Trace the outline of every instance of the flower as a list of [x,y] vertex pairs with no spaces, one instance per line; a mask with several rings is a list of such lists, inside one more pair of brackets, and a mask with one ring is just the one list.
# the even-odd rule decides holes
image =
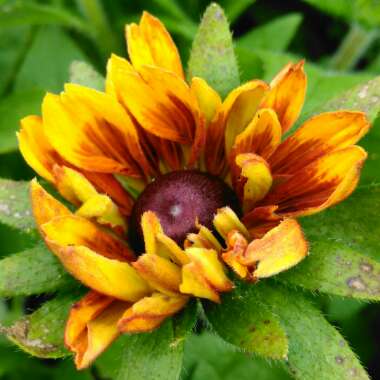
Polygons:
[[184,308],[190,297],[198,297],[221,303],[220,293],[232,291],[234,286],[228,268],[232,269],[238,277],[252,282],[274,275],[299,263],[308,254],[308,245],[296,218],[316,213],[336,204],[350,195],[357,185],[367,153],[355,144],[369,129],[369,123],[362,112],[340,111],[321,114],[308,120],[294,134],[284,138],[299,116],[305,98],[306,84],[303,61],[285,66],[270,84],[255,79],[233,90],[224,100],[201,78],[195,77],[186,82],[178,52],[170,36],[161,22],[145,12],[139,24],[128,25],[126,31],[130,61],[112,54],[108,63],[105,93],[70,83],[60,95],[46,94],[42,106],[42,116],[28,116],[21,121],[22,128],[18,135],[21,152],[28,163],[39,175],[49,181],[72,206],[68,207],[53,197],[34,179],[31,184],[32,207],[37,225],[47,245],[70,273],[91,290],[86,296],[73,306],[68,319],[65,335],[66,346],[74,352],[77,368],[86,368],[121,333],[136,333],[154,330],[167,318]]

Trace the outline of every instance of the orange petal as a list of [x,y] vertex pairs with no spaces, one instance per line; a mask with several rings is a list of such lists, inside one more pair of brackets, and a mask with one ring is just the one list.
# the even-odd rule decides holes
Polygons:
[[296,220],[292,219],[287,219],[271,230],[260,239],[253,240],[248,246],[243,256],[240,261],[243,265],[257,266],[252,275],[256,278],[266,278],[288,269],[299,263],[308,253],[308,247],[307,242],[304,237],[301,228]]
[[[108,122],[104,115],[100,116],[95,114],[91,108],[81,100],[70,95],[64,93],[60,96],[47,94],[43,100],[42,109],[45,133],[51,144],[63,158],[80,169],[106,173],[122,173],[138,177],[139,173],[136,163],[132,161],[131,154],[128,150],[125,141],[126,136],[119,130],[118,126],[112,125]],[[128,120],[128,118],[125,113],[125,119]],[[108,101],[111,102],[109,95]],[[117,104],[116,100],[112,101]]]
[[304,168],[298,171],[292,176],[274,188],[262,202],[263,204],[278,205],[277,215],[286,216],[294,216],[309,215],[323,210],[340,202],[349,196],[356,187],[360,176],[360,172],[364,162],[367,157],[367,153],[361,148],[357,146],[351,146],[330,153],[313,162]]
[[88,367],[117,337],[120,333],[117,327],[117,322],[125,311],[130,305],[129,303],[121,302],[114,299],[95,292],[90,292],[72,307],[66,326],[65,333],[65,344],[71,351],[75,353],[75,362],[77,369],[83,369]]
[[42,187],[35,179],[31,181],[30,188],[30,192],[33,214],[38,228],[40,229],[42,225],[48,222],[54,218],[59,216],[70,215],[71,213],[63,204],[58,201],[42,188]]
[[270,205],[268,206],[264,206],[256,207],[248,213],[244,215],[242,219],[250,234],[254,238],[260,238],[264,236],[268,231],[278,225],[281,220],[280,216],[276,214],[278,207],[277,205]]
[[271,82],[271,88],[264,100],[261,106],[264,108],[271,108],[276,112],[284,133],[289,130],[297,119],[301,111],[305,98],[307,81],[305,72],[304,71],[304,61],[301,61],[296,64],[289,64],[284,67]]
[[186,248],[186,253],[192,262],[183,266],[182,271],[182,282],[180,286],[180,292],[187,294],[191,294],[197,297],[206,298],[216,302],[220,302],[219,292],[226,292],[232,290],[233,285],[226,275],[222,264],[218,257],[217,253],[214,249],[194,248]]
[[188,297],[180,296],[170,296],[158,293],[154,293],[152,296],[144,298],[137,302],[124,313],[118,324],[118,327],[121,332],[130,333],[148,332],[156,328],[167,318],[173,315],[183,308],[188,301]]
[[142,254],[132,265],[139,273],[142,278],[146,280],[151,287],[167,295],[175,295],[179,293],[179,286],[181,282],[181,272],[180,267],[168,260],[157,255],[151,254]]
[[[267,163],[263,158],[257,155],[249,153],[239,154],[236,158],[236,165],[241,168],[240,179],[240,183],[236,184],[238,194],[242,192],[243,205],[243,210],[250,210],[256,203],[264,198],[270,190],[273,181],[269,165]],[[239,188],[242,187],[242,191]]]
[[19,142],[19,146],[21,153],[28,164],[30,166],[42,177],[51,182],[53,182],[52,167],[57,163],[61,163],[62,160],[47,139],[43,129],[43,125],[41,117],[37,116],[27,116],[21,120],[21,131],[17,134]]
[[262,157],[267,160],[280,144],[281,142],[282,130],[276,114],[272,109],[261,109],[256,114],[245,130],[237,136],[232,151],[234,156],[243,153],[254,153]]
[[288,174],[292,174],[309,164],[320,157],[327,154],[332,151],[344,148],[354,144],[358,141],[366,134],[370,127],[370,125],[364,113],[352,111],[338,111],[318,115],[308,120],[291,136],[284,141],[270,159],[269,162],[274,173]]
[[126,34],[129,56],[135,68],[138,70],[144,65],[151,65],[160,67],[173,72],[182,78],[184,77],[181,61],[178,51],[170,35],[160,20],[145,11],[140,21],[139,25],[132,23],[126,27]]
[[46,238],[54,242],[60,246],[85,246],[108,258],[124,261],[133,260],[135,256],[126,244],[122,240],[115,237],[111,234],[104,231],[95,224],[86,219],[79,216],[71,215],[68,215],[55,218],[41,226],[43,232]]

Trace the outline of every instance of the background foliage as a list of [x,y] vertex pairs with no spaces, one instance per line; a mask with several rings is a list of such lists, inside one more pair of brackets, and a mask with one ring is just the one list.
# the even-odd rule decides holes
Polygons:
[[[301,118],[303,120],[317,111],[346,107],[367,110],[375,126],[363,143],[370,156],[363,173],[362,186],[348,202],[326,213],[306,220],[303,226],[312,241],[312,249],[320,254],[313,260],[306,260],[297,268],[278,277],[274,285],[284,286],[283,297],[279,300],[272,281],[262,285],[259,292],[241,288],[248,300],[244,305],[232,297],[225,300],[237,320],[242,318],[260,326],[260,332],[235,329],[230,317],[216,306],[205,305],[207,316],[225,342],[210,331],[206,322],[198,322],[195,335],[168,354],[164,350],[156,362],[174,372],[181,370],[181,378],[188,380],[229,380],[236,379],[285,380],[290,378],[280,362],[261,359],[254,354],[262,354],[266,339],[275,338],[277,343],[274,352],[265,352],[266,357],[277,359],[286,352],[288,343],[280,324],[285,325],[290,343],[289,362],[291,373],[297,378],[317,379],[313,360],[320,362],[319,351],[341,348],[333,356],[336,369],[323,379],[343,379],[339,371],[347,366],[353,378],[364,378],[340,335],[326,323],[321,313],[347,340],[373,379],[380,379],[379,357],[380,351],[380,306],[365,300],[380,301],[379,224],[380,193],[376,184],[380,182],[380,127],[376,119],[380,106],[380,45],[380,3],[373,0],[225,0],[219,1],[231,23],[241,80],[256,78],[270,79],[287,62],[304,57],[309,81],[307,99]],[[34,176],[17,151],[16,133],[20,117],[39,112],[41,98],[46,91],[59,92],[70,76],[71,61],[83,61],[91,64],[99,73],[104,74],[105,63],[111,52],[125,56],[124,24],[138,20],[144,8],[157,16],[167,25],[179,47],[183,62],[187,62],[198,24],[208,2],[203,0],[151,0],[147,1],[95,0],[0,1],[0,178],[0,213],[0,328],[20,347],[45,359],[33,358],[11,345],[4,337],[0,337],[0,379],[113,379],[138,379],[152,354],[148,348],[171,338],[182,342],[190,318],[185,315],[173,325],[164,325],[158,336],[124,337],[89,370],[79,373],[74,370],[71,359],[52,360],[65,354],[59,346],[61,330],[67,307],[82,292],[38,242],[28,208],[20,199],[27,201],[26,185],[6,180],[29,180]],[[286,289],[296,288],[312,291],[314,296],[306,301],[300,290],[286,300]],[[182,370],[169,361],[183,350],[185,354]],[[121,362],[132,363],[123,377],[116,374]],[[306,361],[302,354],[306,346],[316,355]],[[136,350],[121,352],[125,342]],[[90,82],[96,81],[96,74],[88,72]],[[264,341],[252,346],[250,337]],[[71,70],[74,75],[82,65],[77,63]],[[334,367],[327,361],[321,365],[328,369]],[[145,378],[153,379],[151,367]],[[236,350],[236,343],[247,352]],[[267,322],[273,323],[271,329],[266,329]],[[287,303],[291,305],[289,309],[281,306]],[[295,347],[293,339],[300,343]]]

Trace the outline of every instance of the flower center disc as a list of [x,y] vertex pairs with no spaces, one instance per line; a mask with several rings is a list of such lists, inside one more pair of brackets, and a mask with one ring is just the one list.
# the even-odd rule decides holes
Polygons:
[[141,253],[144,249],[142,232],[140,223],[143,213],[147,211],[153,211],[159,219],[165,233],[179,244],[183,243],[188,233],[197,231],[196,221],[212,230],[213,226],[213,218],[217,209],[226,206],[231,207],[236,213],[240,214],[240,208],[238,198],[230,187],[217,177],[194,170],[185,170],[172,172],[159,177],[146,187],[137,200],[133,208],[130,223],[130,241],[137,253]]

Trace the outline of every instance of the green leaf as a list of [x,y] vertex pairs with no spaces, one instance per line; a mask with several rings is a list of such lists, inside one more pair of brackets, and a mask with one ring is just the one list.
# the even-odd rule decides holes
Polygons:
[[377,1],[359,0],[336,0],[332,1],[328,0],[303,0],[306,2],[325,12],[344,19],[348,21],[357,21],[372,27],[378,27],[380,20],[380,5]]
[[25,1],[18,1],[12,3],[8,2],[0,7],[0,24],[2,28],[11,28],[22,25],[59,25],[72,28],[90,35],[91,31],[85,22],[76,16],[62,8],[60,8],[48,5],[44,5]]
[[242,307],[246,304],[257,305],[266,305],[273,313],[277,315],[286,331],[289,341],[289,350],[287,363],[290,374],[296,379],[303,380],[313,380],[318,379],[329,380],[352,379],[369,380],[368,376],[344,339],[335,328],[328,323],[317,308],[300,294],[278,285],[272,286],[268,280],[256,285],[246,284],[239,294]]
[[228,22],[221,7],[213,2],[207,9],[203,17],[193,44],[189,61],[189,73],[190,77],[198,76],[203,78],[217,91],[224,97],[232,89],[239,85],[239,73],[236,58],[234,52],[231,33],[229,29]]
[[34,356],[42,358],[57,358],[65,356],[69,354],[64,345],[64,330],[69,311],[74,302],[80,298],[81,292],[72,290],[68,293],[60,294],[52,300],[46,302],[41,308],[29,315],[18,321],[10,327],[2,327],[0,331],[4,333],[10,340],[22,349]]
[[380,110],[380,76],[366,82],[358,85],[332,99],[314,111],[314,113],[318,113],[343,109],[359,110],[366,113],[370,121],[374,121]]
[[7,153],[16,150],[18,145],[17,141],[16,134],[20,127],[20,119],[29,114],[39,113],[43,91],[41,90],[35,89],[33,90],[16,92],[0,100],[0,153]]
[[250,380],[254,379],[265,380],[286,380],[290,379],[285,370],[279,366],[277,362],[268,363],[267,360],[236,350],[236,348],[228,344],[218,336],[209,332],[204,332],[199,335],[192,335],[186,342],[185,346],[184,365],[182,370],[181,379],[186,380],[203,380],[207,379],[234,380]]
[[244,295],[240,294],[240,289],[236,289],[223,297],[223,302],[219,305],[209,302],[205,306],[206,316],[217,333],[226,341],[249,352],[258,354],[273,359],[282,359],[286,358],[288,351],[288,342],[286,334],[280,323],[279,319],[265,306],[257,303],[245,302]]
[[[71,38],[58,28],[50,26],[51,27],[43,27],[39,29],[35,37],[32,45],[22,65],[14,85],[16,91],[24,91],[28,89],[43,89],[46,91],[59,92],[62,90],[64,83],[68,82],[69,76],[69,67],[72,61],[77,60],[85,61],[85,57]],[[60,47],[55,49],[52,47]]]
[[0,222],[10,226],[24,231],[29,233],[34,231],[35,226],[34,219],[32,215],[29,199],[29,183],[22,181],[15,181],[4,179],[0,179]]
[[73,283],[72,279],[66,272],[58,261],[50,251],[41,243],[33,248],[12,255],[0,260],[0,295],[6,297],[10,297],[22,295],[26,296],[36,294],[40,294],[46,292],[52,292]]
[[179,378],[182,365],[183,347],[183,340],[179,341],[176,338],[173,322],[170,318],[159,328],[150,333],[142,333],[126,337],[125,342],[125,346],[119,372],[115,380],[159,380],[163,379],[168,380],[175,380]]
[[310,245],[310,256],[293,269],[277,277],[279,280],[311,290],[339,295],[371,300],[380,300],[380,262],[380,246],[378,238],[380,231],[380,225],[378,214],[380,207],[380,185],[373,185],[360,188],[349,198],[340,205],[312,217],[302,219],[302,225]]
[[70,66],[69,73],[70,71],[70,77],[69,82],[74,83],[88,87],[90,87],[100,91],[104,91],[104,79],[92,66],[85,62],[81,61],[73,61]]
[[224,0],[220,1],[220,6],[224,9],[227,16],[231,23],[233,23],[247,8],[253,4],[256,0],[236,0],[232,1],[228,0]]
[[[236,46],[249,49],[253,51],[258,48],[278,51],[282,51],[286,49],[294,36],[302,20],[302,15],[298,13],[290,13],[275,19],[265,24],[265,25],[254,28],[241,37],[236,42]],[[276,35],[276,39],[272,37]]]

